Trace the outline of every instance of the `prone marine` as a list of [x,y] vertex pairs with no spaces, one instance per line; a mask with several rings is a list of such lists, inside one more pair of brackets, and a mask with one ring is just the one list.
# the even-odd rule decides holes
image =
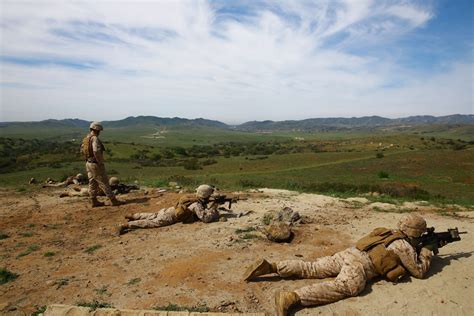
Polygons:
[[282,291],[277,293],[275,297],[276,315],[285,316],[290,308],[297,305],[306,306],[312,306],[330,303],[361,293],[369,280],[377,276],[381,276],[393,282],[397,282],[406,275],[411,275],[416,278],[424,278],[430,267],[433,252],[439,245],[432,244],[424,245],[419,252],[411,242],[427,231],[426,220],[417,214],[408,214],[401,217],[398,224],[398,230],[392,230],[384,228],[377,228],[357,242],[355,246],[330,256],[319,258],[313,262],[307,262],[300,260],[291,260],[272,262],[262,259],[256,262],[248,268],[244,276],[244,281],[251,281],[262,275],[275,273],[282,277],[314,278],[321,279],[335,277],[334,280],[318,283],[297,289],[293,291]]

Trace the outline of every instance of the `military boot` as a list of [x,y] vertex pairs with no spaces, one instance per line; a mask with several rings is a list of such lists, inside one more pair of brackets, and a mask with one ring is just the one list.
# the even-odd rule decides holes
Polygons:
[[116,236],[119,236],[124,234],[128,232],[130,229],[127,224],[123,224],[118,226],[117,225],[116,232]]
[[97,197],[91,197],[91,206],[94,207],[100,207],[105,206],[105,203],[98,201]]
[[277,272],[277,268],[275,263],[271,263],[264,259],[260,259],[249,267],[246,271],[244,275],[244,279],[245,281],[249,281],[254,278],[259,276]]
[[299,297],[295,292],[282,291],[277,293],[275,297],[276,311],[276,315],[279,316],[287,316],[287,313],[289,309],[293,306],[297,304],[300,304],[301,301]]
[[112,206],[119,206],[125,204],[124,202],[117,199],[115,198],[117,197],[114,197],[110,198],[110,199]]

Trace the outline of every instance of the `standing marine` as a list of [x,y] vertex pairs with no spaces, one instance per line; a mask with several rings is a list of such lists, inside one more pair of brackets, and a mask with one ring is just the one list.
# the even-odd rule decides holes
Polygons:
[[103,129],[101,122],[92,122],[89,129],[89,133],[83,140],[81,148],[81,152],[82,152],[86,161],[86,167],[89,183],[89,194],[92,207],[97,207],[106,205],[102,202],[98,201],[97,197],[99,194],[99,187],[110,200],[113,206],[117,206],[122,204],[122,202],[117,200],[113,192],[112,192],[106,172],[103,155],[105,148],[98,136]]
[[278,292],[275,298],[276,310],[276,316],[286,316],[289,308],[296,305],[312,306],[330,303],[352,296],[356,296],[363,291],[368,281],[377,276],[382,276],[391,281],[396,282],[406,275],[411,275],[417,278],[423,278],[430,267],[433,252],[430,246],[423,247],[420,252],[410,243],[410,239],[420,237],[426,230],[426,221],[420,216],[413,213],[402,216],[398,224],[398,230],[392,230],[384,228],[378,228],[357,242],[355,246],[330,256],[319,258],[313,262],[307,262],[299,260],[291,260],[272,262],[262,259],[250,266],[243,278],[247,281],[253,280],[259,276],[274,273],[282,277],[313,278],[320,279],[336,277],[335,279],[307,286],[291,291]]

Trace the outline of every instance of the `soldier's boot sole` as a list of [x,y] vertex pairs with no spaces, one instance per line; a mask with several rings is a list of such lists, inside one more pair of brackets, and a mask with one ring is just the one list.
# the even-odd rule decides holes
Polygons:
[[294,292],[281,291],[276,293],[275,300],[275,306],[276,310],[275,311],[277,316],[287,316],[288,310],[293,306],[300,303],[300,299],[296,293]]
[[115,235],[118,236],[122,235],[128,232],[129,230],[130,232],[130,227],[129,229],[128,225],[119,225],[116,229]]
[[271,263],[264,259],[259,260],[248,267],[244,275],[244,281],[249,281],[259,276],[277,272],[275,265]]

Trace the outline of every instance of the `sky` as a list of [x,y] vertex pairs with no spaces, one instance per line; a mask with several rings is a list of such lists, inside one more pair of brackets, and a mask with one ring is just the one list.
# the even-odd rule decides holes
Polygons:
[[150,115],[162,117],[207,118],[234,124],[254,120],[290,120],[323,117],[354,117],[377,115],[392,118],[420,115],[474,114],[473,0],[429,0],[419,1],[397,0],[310,0],[116,1],[84,1],[0,0],[0,121],[36,121],[46,119],[80,118],[88,120],[118,120],[129,116]]

